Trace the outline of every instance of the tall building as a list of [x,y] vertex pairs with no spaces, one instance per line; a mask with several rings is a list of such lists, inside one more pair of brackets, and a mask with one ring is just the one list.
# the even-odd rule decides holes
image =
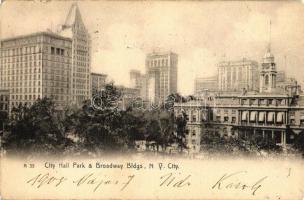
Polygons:
[[5,39],[1,41],[2,51],[1,50],[0,87],[9,91],[9,95],[10,109],[20,104],[25,105],[32,105],[36,99],[44,97],[52,97],[55,103],[59,108],[69,103],[70,99],[71,70],[72,52],[72,40],[53,33],[45,32],[39,32],[37,33]]
[[131,70],[130,71],[130,78],[131,88],[141,88],[141,77],[142,75],[139,70],[133,70],[135,69]]
[[241,92],[244,88],[248,91],[256,91],[259,89],[258,84],[259,79],[259,74],[258,63],[255,61],[244,59],[243,60],[226,62],[222,62],[218,64],[218,89],[225,92],[236,91]]
[[98,73],[91,73],[91,78],[92,84],[91,82],[92,91],[92,95],[93,95],[102,90],[104,87],[106,83],[106,81],[107,75]]
[[158,104],[164,102],[169,94],[177,92],[177,75],[178,55],[172,52],[154,52],[146,55],[146,64],[147,86],[147,97],[150,102]]
[[211,76],[213,77],[200,78],[196,78],[195,81],[194,90],[195,95],[198,95],[203,93],[207,90],[211,92],[215,92],[218,91],[218,77],[216,76]]
[[140,97],[145,100],[147,99],[147,79],[145,74],[141,74],[139,70],[131,70],[130,73],[130,82],[131,88],[134,88],[139,90],[139,97]]
[[84,24],[77,4],[73,4],[70,9],[68,15],[64,24],[59,31],[58,31],[60,35],[67,37],[72,38],[72,56],[71,77],[72,75],[71,82],[71,101],[77,105],[82,105],[83,101],[91,97],[91,89],[90,85],[91,83],[90,79],[91,71],[91,42],[89,33]]

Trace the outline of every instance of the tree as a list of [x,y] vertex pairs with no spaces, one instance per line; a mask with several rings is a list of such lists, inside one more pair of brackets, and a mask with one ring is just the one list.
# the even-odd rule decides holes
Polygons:
[[302,155],[303,158],[304,156],[304,132],[301,132],[297,135],[296,136],[293,144],[293,148],[300,152]]
[[0,130],[4,131],[6,122],[8,121],[8,113],[4,111],[0,111]]
[[25,105],[20,105],[12,110],[13,119],[11,126],[11,132],[6,140],[5,144],[5,148],[9,151],[14,151],[22,153],[32,152],[39,153],[59,153],[63,151],[66,145],[69,141],[64,134],[63,126],[58,118],[59,116],[55,108],[55,104],[51,99],[47,98],[39,99],[29,108]]
[[177,116],[175,120],[176,128],[177,137],[176,138],[179,145],[180,151],[181,152],[183,152],[183,149],[186,148],[187,148],[184,142],[186,133],[187,129],[186,131],[187,120],[187,116],[185,112],[184,111],[181,115]]

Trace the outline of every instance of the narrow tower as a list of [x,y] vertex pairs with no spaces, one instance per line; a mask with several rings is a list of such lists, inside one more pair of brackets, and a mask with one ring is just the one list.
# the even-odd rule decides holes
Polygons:
[[273,54],[271,52],[271,20],[270,22],[269,41],[267,51],[264,56],[261,64],[260,79],[260,92],[273,92],[276,87],[276,76],[277,72]]

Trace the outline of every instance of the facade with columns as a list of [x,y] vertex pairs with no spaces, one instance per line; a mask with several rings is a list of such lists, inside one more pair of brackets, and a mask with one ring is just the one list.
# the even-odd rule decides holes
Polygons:
[[[243,93],[209,94],[205,94],[194,101],[177,104],[174,107],[176,116],[181,112],[187,113],[187,145],[192,152],[200,151],[197,149],[203,134],[218,134],[224,137],[232,137],[246,139],[256,137],[271,142],[286,149],[288,145],[293,143],[300,134],[304,134],[304,96],[299,94],[299,87],[289,87],[284,90],[276,87],[276,77],[277,73],[273,55],[272,55],[269,47],[261,63],[260,78],[260,86],[259,93],[255,91]],[[220,79],[219,86],[223,85]]]
[[215,96],[211,98],[201,99],[184,103],[175,103],[174,108],[176,116],[184,112],[187,114],[187,126],[186,143],[191,152],[198,152],[203,134],[219,134],[223,137],[233,137],[237,138],[248,139],[253,137],[262,138],[284,148],[287,148],[300,134],[304,134],[304,96],[298,95],[283,95],[248,94],[246,95],[227,95]]

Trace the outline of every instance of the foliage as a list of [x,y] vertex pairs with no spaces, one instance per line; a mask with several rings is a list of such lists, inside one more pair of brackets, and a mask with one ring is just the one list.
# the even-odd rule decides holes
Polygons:
[[171,108],[165,106],[161,108],[152,110],[146,110],[130,107],[124,110],[118,108],[121,92],[112,83],[106,85],[102,92],[94,94],[94,97],[101,99],[102,106],[94,106],[90,100],[83,102],[83,107],[68,106],[62,111],[56,109],[56,106],[52,99],[47,98],[39,99],[30,107],[26,105],[20,105],[12,109],[12,117],[10,121],[10,134],[4,139],[4,146],[7,152],[27,153],[28,152],[56,154],[56,153],[77,154],[98,154],[107,151],[125,151],[135,148],[135,141],[140,140],[150,141],[156,145],[158,151],[160,146],[164,150],[173,143],[179,144],[181,151],[186,148],[184,141],[186,130],[186,116],[184,112],[182,116],[174,117],[173,107],[174,103],[181,101],[185,103],[186,99],[177,93],[171,95]]
[[301,153],[304,158],[304,133],[302,132],[300,133],[297,135],[296,134],[295,140],[293,144],[294,149],[295,149]]
[[11,123],[11,132],[5,140],[4,147],[9,151],[15,151],[19,153],[31,151],[38,152],[36,153],[42,152],[57,153],[61,152],[69,141],[65,136],[65,131],[61,128],[63,127],[59,119],[59,115],[56,111],[55,106],[51,99],[44,98],[38,100],[29,108],[25,105],[20,105],[17,107],[12,109],[12,115],[13,119]]
[[256,154],[260,155],[263,151],[274,152],[280,152],[281,148],[275,144],[276,143],[272,140],[268,140],[265,138],[260,137],[262,136],[256,136],[249,138],[245,139],[234,137],[224,137],[219,134],[220,133],[216,133],[214,134],[211,133],[207,134],[203,134],[201,140],[202,150],[205,151],[212,153],[217,153],[232,154],[230,153],[239,154]]

